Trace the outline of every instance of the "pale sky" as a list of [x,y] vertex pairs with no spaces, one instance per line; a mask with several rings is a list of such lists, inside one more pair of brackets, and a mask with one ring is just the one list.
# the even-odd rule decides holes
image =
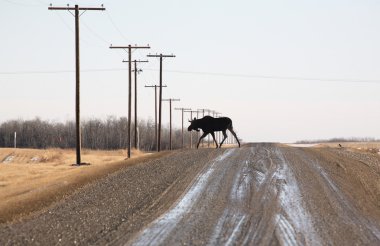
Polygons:
[[[121,50],[110,50],[109,45],[149,44],[152,50],[138,50],[133,53],[134,59],[146,59],[148,53],[176,54],[176,58],[164,59],[164,98],[181,98],[180,102],[173,103],[174,107],[206,108],[213,109],[231,118],[239,137],[246,141],[270,141],[289,142],[306,139],[321,139],[337,137],[380,137],[380,1],[376,0],[261,0],[238,0],[234,1],[214,0],[180,1],[176,0],[146,1],[68,1],[51,1],[54,7],[78,4],[84,7],[98,7],[103,3],[106,11],[87,11],[80,17],[81,51],[81,86],[82,118],[105,118],[109,115],[118,116],[127,116],[128,75],[127,64],[121,61],[127,58],[127,53]],[[75,67],[74,32],[74,18],[68,11],[48,11],[49,0],[0,0],[1,37],[0,42],[0,122],[12,119],[31,119],[37,116],[47,120],[61,121],[74,120]],[[138,76],[139,108],[139,117],[145,119],[154,117],[154,90],[143,85],[158,83],[159,59],[149,58],[150,62],[139,67],[145,71]],[[168,123],[168,103],[164,102],[163,122]],[[180,127],[180,114],[177,110],[173,116],[175,126]]]

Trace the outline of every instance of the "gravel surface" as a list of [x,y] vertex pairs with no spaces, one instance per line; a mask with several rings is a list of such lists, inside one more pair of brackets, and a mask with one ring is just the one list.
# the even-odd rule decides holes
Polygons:
[[326,148],[299,148],[274,144],[250,144],[241,148],[225,149],[205,149],[176,151],[169,155],[153,161],[126,168],[87,186],[43,213],[17,223],[0,225],[0,245],[186,245],[380,245],[380,160],[378,156],[350,151]]
[[4,224],[0,226],[0,245],[103,245],[108,243],[119,244],[119,242],[127,239],[149,222],[169,208],[172,204],[176,200],[206,163],[224,151],[224,150],[203,149],[198,151],[194,150],[179,151],[159,159],[123,169],[85,187],[47,211],[33,218],[24,221],[11,224]]

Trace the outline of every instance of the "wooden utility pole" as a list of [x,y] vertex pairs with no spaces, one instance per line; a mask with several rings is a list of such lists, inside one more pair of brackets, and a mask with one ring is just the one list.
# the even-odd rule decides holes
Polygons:
[[[220,131],[218,132],[217,133],[217,139],[220,144],[221,141],[221,137],[222,133]],[[215,113],[215,117],[219,118],[221,114],[222,113],[216,112]]]
[[157,150],[159,153],[161,149],[160,144],[161,146],[161,127],[162,109],[162,64],[163,58],[169,58],[169,57],[173,58],[176,57],[172,54],[173,55],[154,54],[156,55],[149,54],[148,57],[159,57],[160,59],[160,75],[159,79],[160,87],[159,85],[160,90],[159,95],[159,113],[158,132],[158,137],[157,144],[158,142]]
[[[201,111],[202,113],[202,117],[206,116],[205,115],[205,111],[208,111],[210,109],[206,109],[202,108],[204,109],[197,109],[197,111]],[[204,147],[204,143],[202,138],[202,147]],[[208,138],[209,140],[209,135]]]
[[[137,112],[137,74],[143,71],[142,69],[138,69],[137,67],[137,63],[145,63],[149,61],[145,60],[134,60],[132,61],[134,64],[134,70],[132,70],[134,73],[135,85],[134,83],[135,90],[135,94],[134,98],[135,100],[134,107],[135,105],[134,114],[134,120],[135,124],[134,129],[134,148],[137,149],[138,149],[138,142],[137,138],[138,136],[137,129],[138,125]],[[122,62],[130,62],[128,61],[122,60],[124,61]]]
[[182,114],[182,148],[184,148],[184,110],[192,110],[189,108],[175,108],[175,110],[181,110]]
[[128,102],[128,158],[132,157],[131,156],[131,113],[132,95],[131,96],[132,87],[132,49],[149,49],[150,47],[149,45],[145,46],[141,46],[133,45],[135,46],[130,45],[126,46],[112,46],[111,44],[110,48],[113,49],[123,49],[128,51],[128,62],[129,67],[128,71],[129,75],[129,83]]
[[[209,115],[210,117],[210,113],[213,111],[209,109],[205,110],[207,111],[207,115]],[[209,148],[210,146],[210,133],[208,136],[208,144],[207,142]]]
[[162,86],[158,85],[145,85],[145,87],[150,88],[148,87],[156,89],[155,90],[155,147],[157,150],[158,142],[158,133],[157,116],[157,88],[168,87],[165,85]]
[[69,6],[65,7],[51,7],[53,6],[48,7],[48,10],[64,10],[69,11],[73,10],[75,11],[74,15],[75,19],[75,49],[76,79],[76,94],[75,99],[76,103],[75,104],[76,132],[76,165],[86,164],[81,162],[81,139],[80,116],[80,55],[79,48],[80,44],[79,39],[79,16],[80,18],[79,10],[87,11],[94,10],[100,11],[104,11],[106,9],[102,6],[101,8],[85,7],[80,7],[76,4],[74,8]]
[[[193,118],[193,113],[196,113],[197,111],[190,110],[187,110],[183,112],[189,112],[190,113],[190,117],[192,121],[193,120],[192,116]],[[193,148],[193,144],[192,141],[193,143],[192,138],[192,130],[190,133],[190,148]]]
[[180,101],[180,99],[175,99],[171,98],[169,99],[162,99],[162,101],[169,101],[170,115],[169,133],[169,149],[172,150],[172,102],[175,101]]

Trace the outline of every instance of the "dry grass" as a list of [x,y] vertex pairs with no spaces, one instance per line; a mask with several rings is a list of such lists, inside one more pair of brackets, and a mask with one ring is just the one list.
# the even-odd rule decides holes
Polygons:
[[339,144],[344,148],[352,149],[353,150],[365,152],[378,153],[380,149],[380,142],[344,142],[342,143],[323,143],[318,145],[318,147],[324,147],[341,148],[339,145]]
[[132,165],[144,160],[157,157],[157,153],[151,155],[135,150],[132,151],[132,159],[125,160],[126,150],[108,151],[102,151],[84,150],[82,153],[82,161],[92,164],[88,166],[72,166],[71,164],[75,163],[75,150],[49,149],[45,150],[27,149],[20,149],[0,148],[0,222],[8,221],[22,216],[31,212],[39,210],[71,193],[79,187],[98,178],[115,171],[127,165]]

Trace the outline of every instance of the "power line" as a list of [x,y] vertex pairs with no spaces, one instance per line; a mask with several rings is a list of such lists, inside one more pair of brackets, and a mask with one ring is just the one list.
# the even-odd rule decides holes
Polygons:
[[15,5],[29,7],[39,7],[42,5],[40,4],[32,4],[28,3],[26,4],[25,2],[21,2],[8,0],[4,0],[4,1]]
[[112,25],[115,29],[120,35],[124,40],[128,42],[128,40],[118,27],[113,20],[111,16],[107,11],[106,14],[108,18]]
[[81,22],[91,34],[99,40],[108,45],[110,44],[110,41],[108,41],[96,32],[88,25],[85,23],[86,22],[82,20]]
[[[274,80],[289,80],[306,81],[329,82],[357,83],[370,83],[379,84],[380,80],[355,79],[325,78],[319,78],[303,77],[289,76],[291,77],[283,76],[260,75],[246,74],[232,74],[212,72],[193,71],[177,70],[165,70],[165,72],[172,73],[190,74],[211,76],[245,78],[271,79]],[[16,71],[0,72],[0,75],[17,75],[40,74],[49,74],[68,73],[72,73],[76,71],[72,70],[54,70],[48,71],[44,70],[36,71]],[[101,69],[84,69],[80,72],[102,72],[123,71],[127,70],[124,68],[105,68]],[[158,71],[158,69],[145,68],[146,71]]]
[[165,72],[188,74],[201,75],[215,76],[228,77],[254,78],[267,79],[288,80],[312,81],[329,82],[340,82],[361,83],[380,83],[380,80],[376,80],[356,79],[351,79],[329,78],[313,78],[307,77],[285,76],[279,76],[265,75],[243,74],[230,74],[226,73],[208,72],[193,71],[175,70],[165,70]]

